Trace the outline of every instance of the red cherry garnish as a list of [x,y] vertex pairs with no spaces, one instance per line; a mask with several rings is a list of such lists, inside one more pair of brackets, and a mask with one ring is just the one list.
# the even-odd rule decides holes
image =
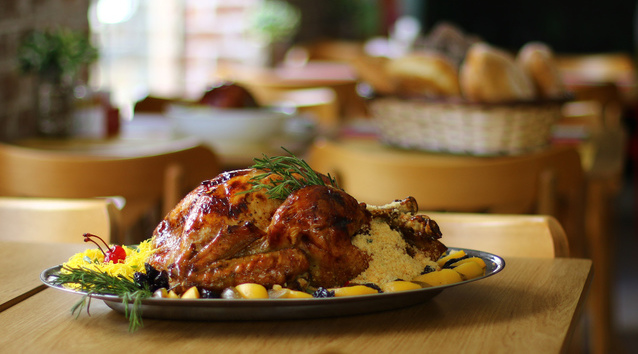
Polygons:
[[[86,233],[82,236],[84,236],[84,242],[91,242],[95,243],[104,255],[104,263],[110,263],[108,262],[119,263],[124,263],[126,256],[126,252],[122,247],[118,245],[114,245],[113,247],[109,248],[108,244],[104,240],[98,236],[90,233]],[[106,253],[96,241],[91,238],[93,237],[98,238],[106,246],[107,250]]]
[[123,247],[119,246],[120,245],[115,245],[108,251],[106,253],[105,257],[104,262],[107,263],[111,261],[114,263],[124,263],[126,257],[126,253]]

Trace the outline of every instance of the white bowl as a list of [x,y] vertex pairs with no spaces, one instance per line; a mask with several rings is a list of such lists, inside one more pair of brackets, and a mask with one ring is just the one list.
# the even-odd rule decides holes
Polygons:
[[178,134],[189,135],[198,137],[214,148],[216,152],[226,155],[233,155],[255,153],[260,156],[260,151],[272,140],[284,133],[285,123],[289,116],[284,113],[264,108],[223,109],[205,106],[187,105],[171,105],[168,110],[167,115],[171,122],[173,131]]

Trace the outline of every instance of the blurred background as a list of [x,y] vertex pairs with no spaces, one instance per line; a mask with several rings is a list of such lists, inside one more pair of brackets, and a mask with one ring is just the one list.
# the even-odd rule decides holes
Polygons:
[[[261,0],[200,1],[196,0],[67,0],[21,1],[11,0],[0,3],[0,69],[1,85],[0,138],[6,139],[27,135],[33,128],[33,107],[29,94],[35,83],[21,76],[16,70],[16,54],[20,41],[32,30],[59,26],[89,32],[93,42],[99,49],[99,58],[85,77],[93,88],[107,91],[124,116],[130,114],[134,102],[148,95],[170,97],[196,97],[214,82],[218,64],[228,61],[255,64],[264,63],[269,44],[254,13]],[[507,49],[516,50],[529,40],[544,41],[558,53],[595,53],[624,52],[634,56],[636,43],[635,1],[621,0],[584,5],[574,0],[555,2],[546,0],[514,2],[492,0],[477,2],[457,1],[377,0],[328,0],[319,2],[289,0],[300,12],[299,26],[284,42],[285,46],[304,45],[329,40],[362,43],[374,38],[391,36],[397,19],[407,16],[416,21],[417,29],[412,28],[410,20],[403,26],[407,36],[416,29],[423,36],[442,21],[451,22],[469,34],[474,34],[493,44]],[[347,50],[342,50],[339,55],[348,56]],[[265,16],[261,21],[271,21]]]
[[[435,41],[432,30],[442,23],[452,24],[470,38],[480,38],[494,45],[514,52],[529,41],[543,41],[559,55],[619,54],[628,60],[628,75],[613,78],[625,95],[622,122],[632,138],[635,128],[634,67],[638,42],[638,19],[636,2],[628,0],[601,1],[585,4],[576,0],[555,1],[543,0],[526,1],[396,0],[363,0],[283,1],[292,7],[280,8],[265,0],[3,0],[0,4],[0,140],[7,141],[32,136],[37,128],[34,95],[38,82],[35,76],[23,75],[18,69],[18,53],[21,43],[32,31],[54,28],[66,28],[87,34],[98,51],[97,60],[79,73],[78,78],[93,91],[102,93],[124,121],[132,119],[134,104],[147,96],[196,100],[219,79],[220,69],[230,63],[259,67],[272,67],[286,61],[290,64],[304,63],[308,58],[346,62],[363,51],[369,54],[394,56]],[[638,270],[633,260],[638,249],[634,223],[633,161],[636,155],[635,139],[630,139],[627,147],[626,182],[616,201],[615,223],[619,225],[616,264],[619,279],[634,279]],[[618,282],[616,322],[625,352],[638,352],[638,287],[635,281]],[[593,67],[585,71],[590,74],[606,70]]]

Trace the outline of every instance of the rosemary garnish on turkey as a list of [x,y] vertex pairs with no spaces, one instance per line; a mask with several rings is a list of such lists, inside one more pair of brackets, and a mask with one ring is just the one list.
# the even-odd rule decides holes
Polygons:
[[[266,189],[266,193],[270,199],[286,199],[291,193],[306,186],[315,185],[331,186],[339,189],[339,187],[335,179],[327,173],[327,181],[310,167],[304,160],[297,157],[285,148],[281,148],[292,156],[283,156],[269,157],[264,154],[262,159],[255,158],[252,168],[268,172],[259,174],[253,177],[250,183],[254,186],[245,193],[256,191],[260,189]],[[270,178],[267,183],[262,183],[263,179],[272,175],[278,176],[281,178]]]

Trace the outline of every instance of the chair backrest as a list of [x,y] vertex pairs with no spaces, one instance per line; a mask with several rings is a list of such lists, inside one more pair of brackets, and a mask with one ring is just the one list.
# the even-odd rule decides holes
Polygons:
[[600,114],[604,127],[609,128],[617,128],[621,126],[623,110],[623,98],[620,88],[614,83],[609,82],[605,83],[581,85],[581,86],[574,85],[571,87],[576,101],[592,101],[597,102],[600,106]]
[[425,212],[430,218],[437,222],[443,234],[441,241],[450,248],[457,247],[479,250],[492,253],[504,257],[535,257],[548,258],[569,256],[569,248],[566,234],[560,223],[552,216],[520,215],[447,213]]
[[121,212],[113,201],[107,198],[79,199],[45,198],[0,197],[0,240],[7,241],[34,242],[50,242],[83,243],[83,233],[90,233],[100,236],[108,243],[121,237]]
[[495,157],[475,157],[425,153],[388,148],[372,141],[357,140],[346,142],[321,141],[313,145],[308,156],[308,161],[314,169],[335,176],[342,187],[360,201],[375,205],[383,204],[410,196],[415,197],[422,211],[437,211],[504,214],[529,214],[550,215],[556,217],[566,230],[570,240],[570,247],[574,255],[582,254],[584,245],[582,238],[584,177],[579,155],[575,148],[567,146],[550,148],[539,152],[517,156]]
[[[114,157],[88,153],[76,153],[27,148],[0,143],[0,195],[8,196],[52,198],[84,198],[118,196],[123,197],[126,203],[122,210],[123,227],[129,230],[154,208],[161,204],[161,213],[150,224],[156,224],[188,192],[204,180],[215,177],[221,170],[217,156],[208,148],[202,145],[194,145],[171,151],[147,155]],[[142,239],[128,239],[121,242],[138,242]],[[143,239],[150,235],[136,235]]]
[[586,139],[592,135],[600,133],[605,127],[603,106],[600,102],[593,100],[587,100],[583,101],[572,101],[563,105],[561,117],[556,123],[553,128],[553,138],[558,140],[565,139]]

